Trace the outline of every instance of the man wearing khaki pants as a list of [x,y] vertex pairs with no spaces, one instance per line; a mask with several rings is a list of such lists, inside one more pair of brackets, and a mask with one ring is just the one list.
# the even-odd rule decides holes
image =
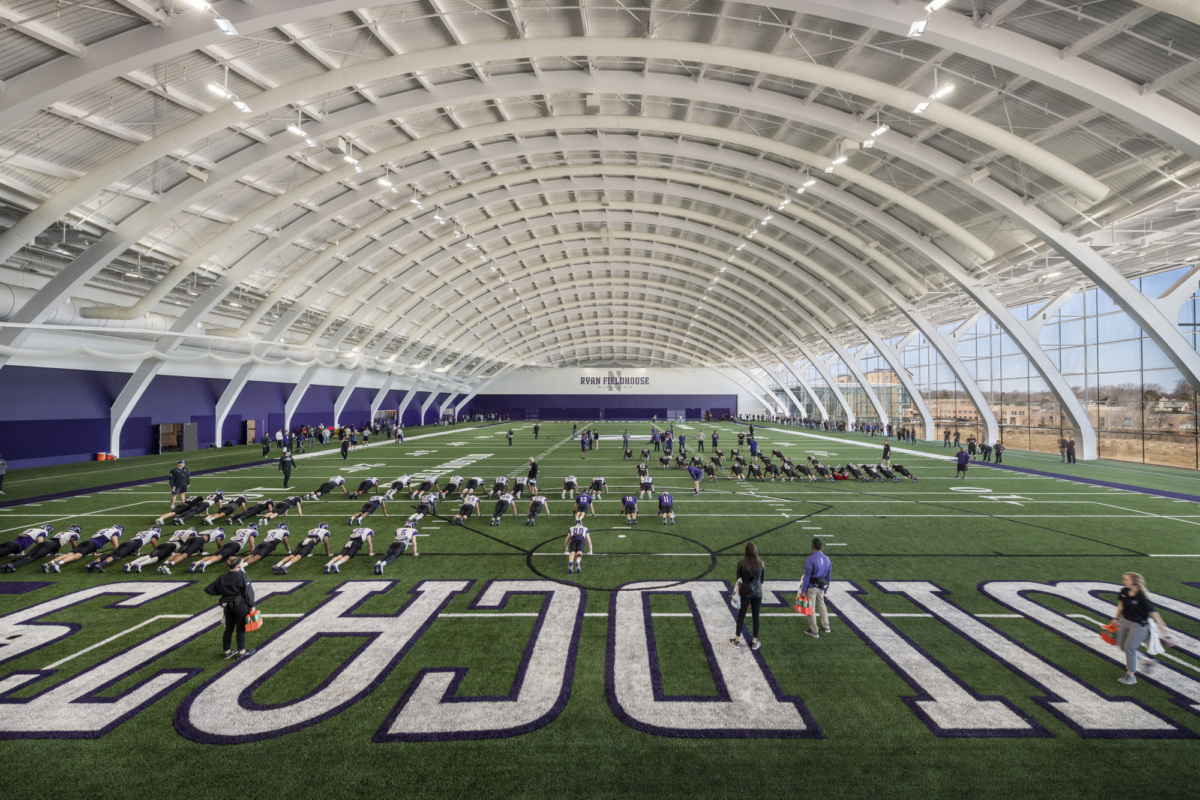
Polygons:
[[822,629],[828,634],[830,631],[828,616],[824,596],[831,580],[831,561],[822,551],[823,543],[819,536],[812,539],[812,554],[806,558],[804,574],[799,593],[807,597],[814,612],[809,618],[809,626],[805,633],[814,638],[819,638],[817,619],[819,614]]

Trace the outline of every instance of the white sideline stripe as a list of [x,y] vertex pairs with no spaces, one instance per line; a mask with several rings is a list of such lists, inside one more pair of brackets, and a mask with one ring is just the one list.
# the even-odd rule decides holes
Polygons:
[[75,653],[51,664],[43,669],[53,669],[76,658],[81,655],[111,642],[127,634],[161,619],[185,619],[194,616],[189,614],[161,614],[155,616]]
[[1151,557],[1171,557],[1190,558],[1194,557],[1196,558],[1200,558],[1200,554],[1147,554]]
[[[876,443],[861,442],[821,435],[785,428],[769,428],[773,432],[780,432],[803,437],[822,440],[840,444],[844,444],[870,448],[878,450],[882,450],[882,442]],[[894,453],[898,452],[931,459],[952,462],[956,460],[956,456],[944,456],[936,454],[932,454],[917,450],[894,446],[890,449]],[[885,442],[891,439],[884,439]]]

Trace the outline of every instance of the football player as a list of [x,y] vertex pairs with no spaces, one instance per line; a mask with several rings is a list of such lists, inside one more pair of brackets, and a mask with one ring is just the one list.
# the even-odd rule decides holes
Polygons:
[[492,490],[489,497],[498,497],[503,493],[507,492],[509,480],[504,476],[500,476],[495,479]]
[[323,483],[313,492],[308,495],[307,499],[314,501],[336,489],[340,489],[344,494],[348,494],[345,488],[345,478],[341,476],[333,476]]
[[198,554],[203,556],[203,548],[208,542],[217,543],[223,542],[226,533],[222,527],[218,527],[210,531],[201,532],[192,527],[180,533],[192,534],[184,539],[174,555],[170,556],[158,569],[159,574],[171,574],[170,567]]
[[239,524],[251,519],[260,518],[274,509],[275,501],[269,498],[237,514],[232,515],[228,517],[229,521]]
[[226,538],[224,542],[213,555],[207,556],[192,564],[189,568],[189,573],[204,572],[208,565],[217,563],[240,553],[247,543],[252,550],[255,545],[255,540],[258,534],[258,523],[251,523],[246,527],[237,529],[233,534]]
[[577,521],[582,521],[590,509],[592,516],[596,514],[591,495],[584,493],[580,493],[575,499],[574,515]]
[[148,545],[156,547],[160,538],[160,527],[154,526],[148,530],[142,531],[130,537],[126,542],[115,548],[111,554],[106,558],[95,560],[87,565],[87,571],[92,572],[103,573],[106,567],[127,556],[135,554],[140,555],[142,548]]
[[458,513],[452,517],[450,521],[452,525],[463,525],[465,521],[478,511],[479,503],[479,498],[473,494],[467,494],[462,497],[462,501]]
[[601,477],[594,477],[591,482],[590,493],[598,500],[602,499],[602,493],[607,490],[607,486],[605,478]]
[[675,520],[675,515],[673,509],[673,496],[667,492],[663,492],[658,497],[658,509],[661,516],[663,524],[668,524],[668,520],[672,526]]
[[530,503],[527,509],[527,517],[526,526],[536,526],[536,519],[543,510],[547,516],[551,516],[548,506],[547,498],[539,494],[534,494],[530,499]]
[[511,510],[512,515],[516,517],[515,498],[513,494],[505,492],[497,499],[489,526],[499,526],[502,517]]
[[331,555],[330,544],[330,531],[327,523],[322,522],[315,528],[308,531],[303,541],[271,569],[275,574],[286,575],[289,567],[296,563],[302,558],[309,556],[318,543],[324,543],[326,557]]
[[621,503],[622,507],[622,512],[626,517],[626,521],[631,525],[637,525],[637,504],[638,498],[634,495],[627,495],[622,497]]
[[368,555],[373,557],[373,529],[361,527],[352,529],[350,538],[337,557],[333,557],[331,561],[325,565],[324,570],[325,574],[340,573],[340,565],[347,562],[358,553],[364,542],[368,545]]
[[593,555],[592,544],[588,528],[584,527],[582,523],[577,521],[575,525],[570,528],[564,543],[564,552],[568,557],[568,573],[580,573],[584,542],[588,547],[588,555]]
[[571,496],[573,500],[576,491],[578,490],[578,484],[575,475],[569,475],[564,480],[562,492],[562,499],[568,499],[568,492]]
[[[112,551],[118,547],[120,538],[123,533],[123,526],[115,525],[109,528],[102,529],[85,541],[80,542],[71,552],[56,556],[47,563],[43,564],[42,571],[47,574],[52,570],[56,573],[60,572],[61,566],[89,555],[96,553],[106,546],[111,546]],[[98,559],[88,565],[87,571],[92,572],[92,566]]]
[[37,543],[24,555],[5,565],[2,571],[6,573],[15,572],[20,566],[38,559],[55,554],[65,545],[73,548],[82,536],[82,528],[78,525],[71,525],[63,532],[56,534],[48,533],[41,542]]
[[411,480],[411,476],[405,474],[398,477],[391,485],[386,494],[389,500],[402,491],[408,491]]
[[13,539],[0,546],[0,557],[5,557],[23,554],[30,546],[40,543],[53,532],[53,525],[44,524],[35,528],[28,529]]
[[155,520],[155,524],[161,525],[165,524],[166,520],[175,517],[180,514],[185,513],[194,506],[199,505],[205,498],[199,495],[194,495],[193,497],[173,507],[168,513],[161,516]]
[[245,561],[246,568],[272,553],[281,541],[286,552],[290,550],[288,523],[279,523],[276,527],[264,534],[263,538],[253,549]]
[[207,515],[204,519],[205,524],[213,524],[216,520],[230,516],[246,509],[248,501],[247,496],[241,495],[226,503],[222,503],[216,511]]
[[350,499],[356,500],[362,495],[370,493],[378,493],[380,486],[379,478],[369,477],[362,480],[356,490],[349,494]]
[[909,478],[913,482],[917,482],[918,479],[906,468],[900,464],[896,464],[894,467],[895,472],[902,476]]
[[124,573],[136,572],[140,574],[143,566],[154,564],[165,560],[176,552],[194,534],[194,530],[190,528],[174,532],[166,542],[159,542],[149,555],[138,557],[131,562],[124,564]]
[[364,504],[360,510],[350,517],[348,523],[352,528],[379,509],[382,508],[383,516],[387,518],[386,498],[382,495],[373,495]]
[[393,541],[381,560],[377,561],[374,566],[374,573],[382,575],[385,567],[390,563],[405,553],[411,545],[414,558],[418,556],[417,545],[417,538],[418,534],[416,528],[407,524],[397,529]]
[[440,494],[440,498],[445,498],[452,494],[461,492],[464,479],[462,475],[454,475],[449,478],[445,487]]
[[297,512],[298,516],[303,516],[302,509],[303,497],[298,495],[289,497],[275,504],[271,511],[263,515],[262,523],[285,515],[294,508]]

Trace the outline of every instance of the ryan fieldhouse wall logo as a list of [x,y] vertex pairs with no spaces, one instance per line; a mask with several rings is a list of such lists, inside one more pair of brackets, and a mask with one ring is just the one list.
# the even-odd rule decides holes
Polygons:
[[580,380],[581,385],[606,387],[609,392],[620,392],[622,387],[635,386],[647,386],[651,383],[649,376],[633,377],[623,377],[621,371],[610,371],[606,377],[590,376],[582,376]]

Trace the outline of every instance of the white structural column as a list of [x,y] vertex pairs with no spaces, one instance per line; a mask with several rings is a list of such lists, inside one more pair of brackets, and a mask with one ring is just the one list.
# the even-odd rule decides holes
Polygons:
[[[304,396],[312,385],[320,367],[315,365],[307,368],[292,390],[285,402],[284,413],[284,427],[290,431],[293,417]],[[336,415],[335,414],[334,424],[336,428]]]
[[353,373],[345,383],[334,405],[333,419],[335,428],[340,425],[340,416],[360,382],[367,372],[366,368],[359,368]]
[[370,421],[373,423],[386,398],[396,381],[395,376],[389,376],[384,383],[376,392],[371,402],[370,409]]
[[110,409],[110,453],[119,457],[121,432],[125,423],[152,380],[161,370],[163,362],[157,359],[151,358],[142,362],[114,401]]
[[249,362],[240,366],[219,397],[215,407],[215,418],[216,446],[221,447],[223,442],[221,431],[237,398],[247,383],[255,365],[255,362]]
[[414,382],[413,386],[405,394],[398,405],[397,410],[397,423],[401,425],[403,418],[403,414],[419,390],[419,383]]

